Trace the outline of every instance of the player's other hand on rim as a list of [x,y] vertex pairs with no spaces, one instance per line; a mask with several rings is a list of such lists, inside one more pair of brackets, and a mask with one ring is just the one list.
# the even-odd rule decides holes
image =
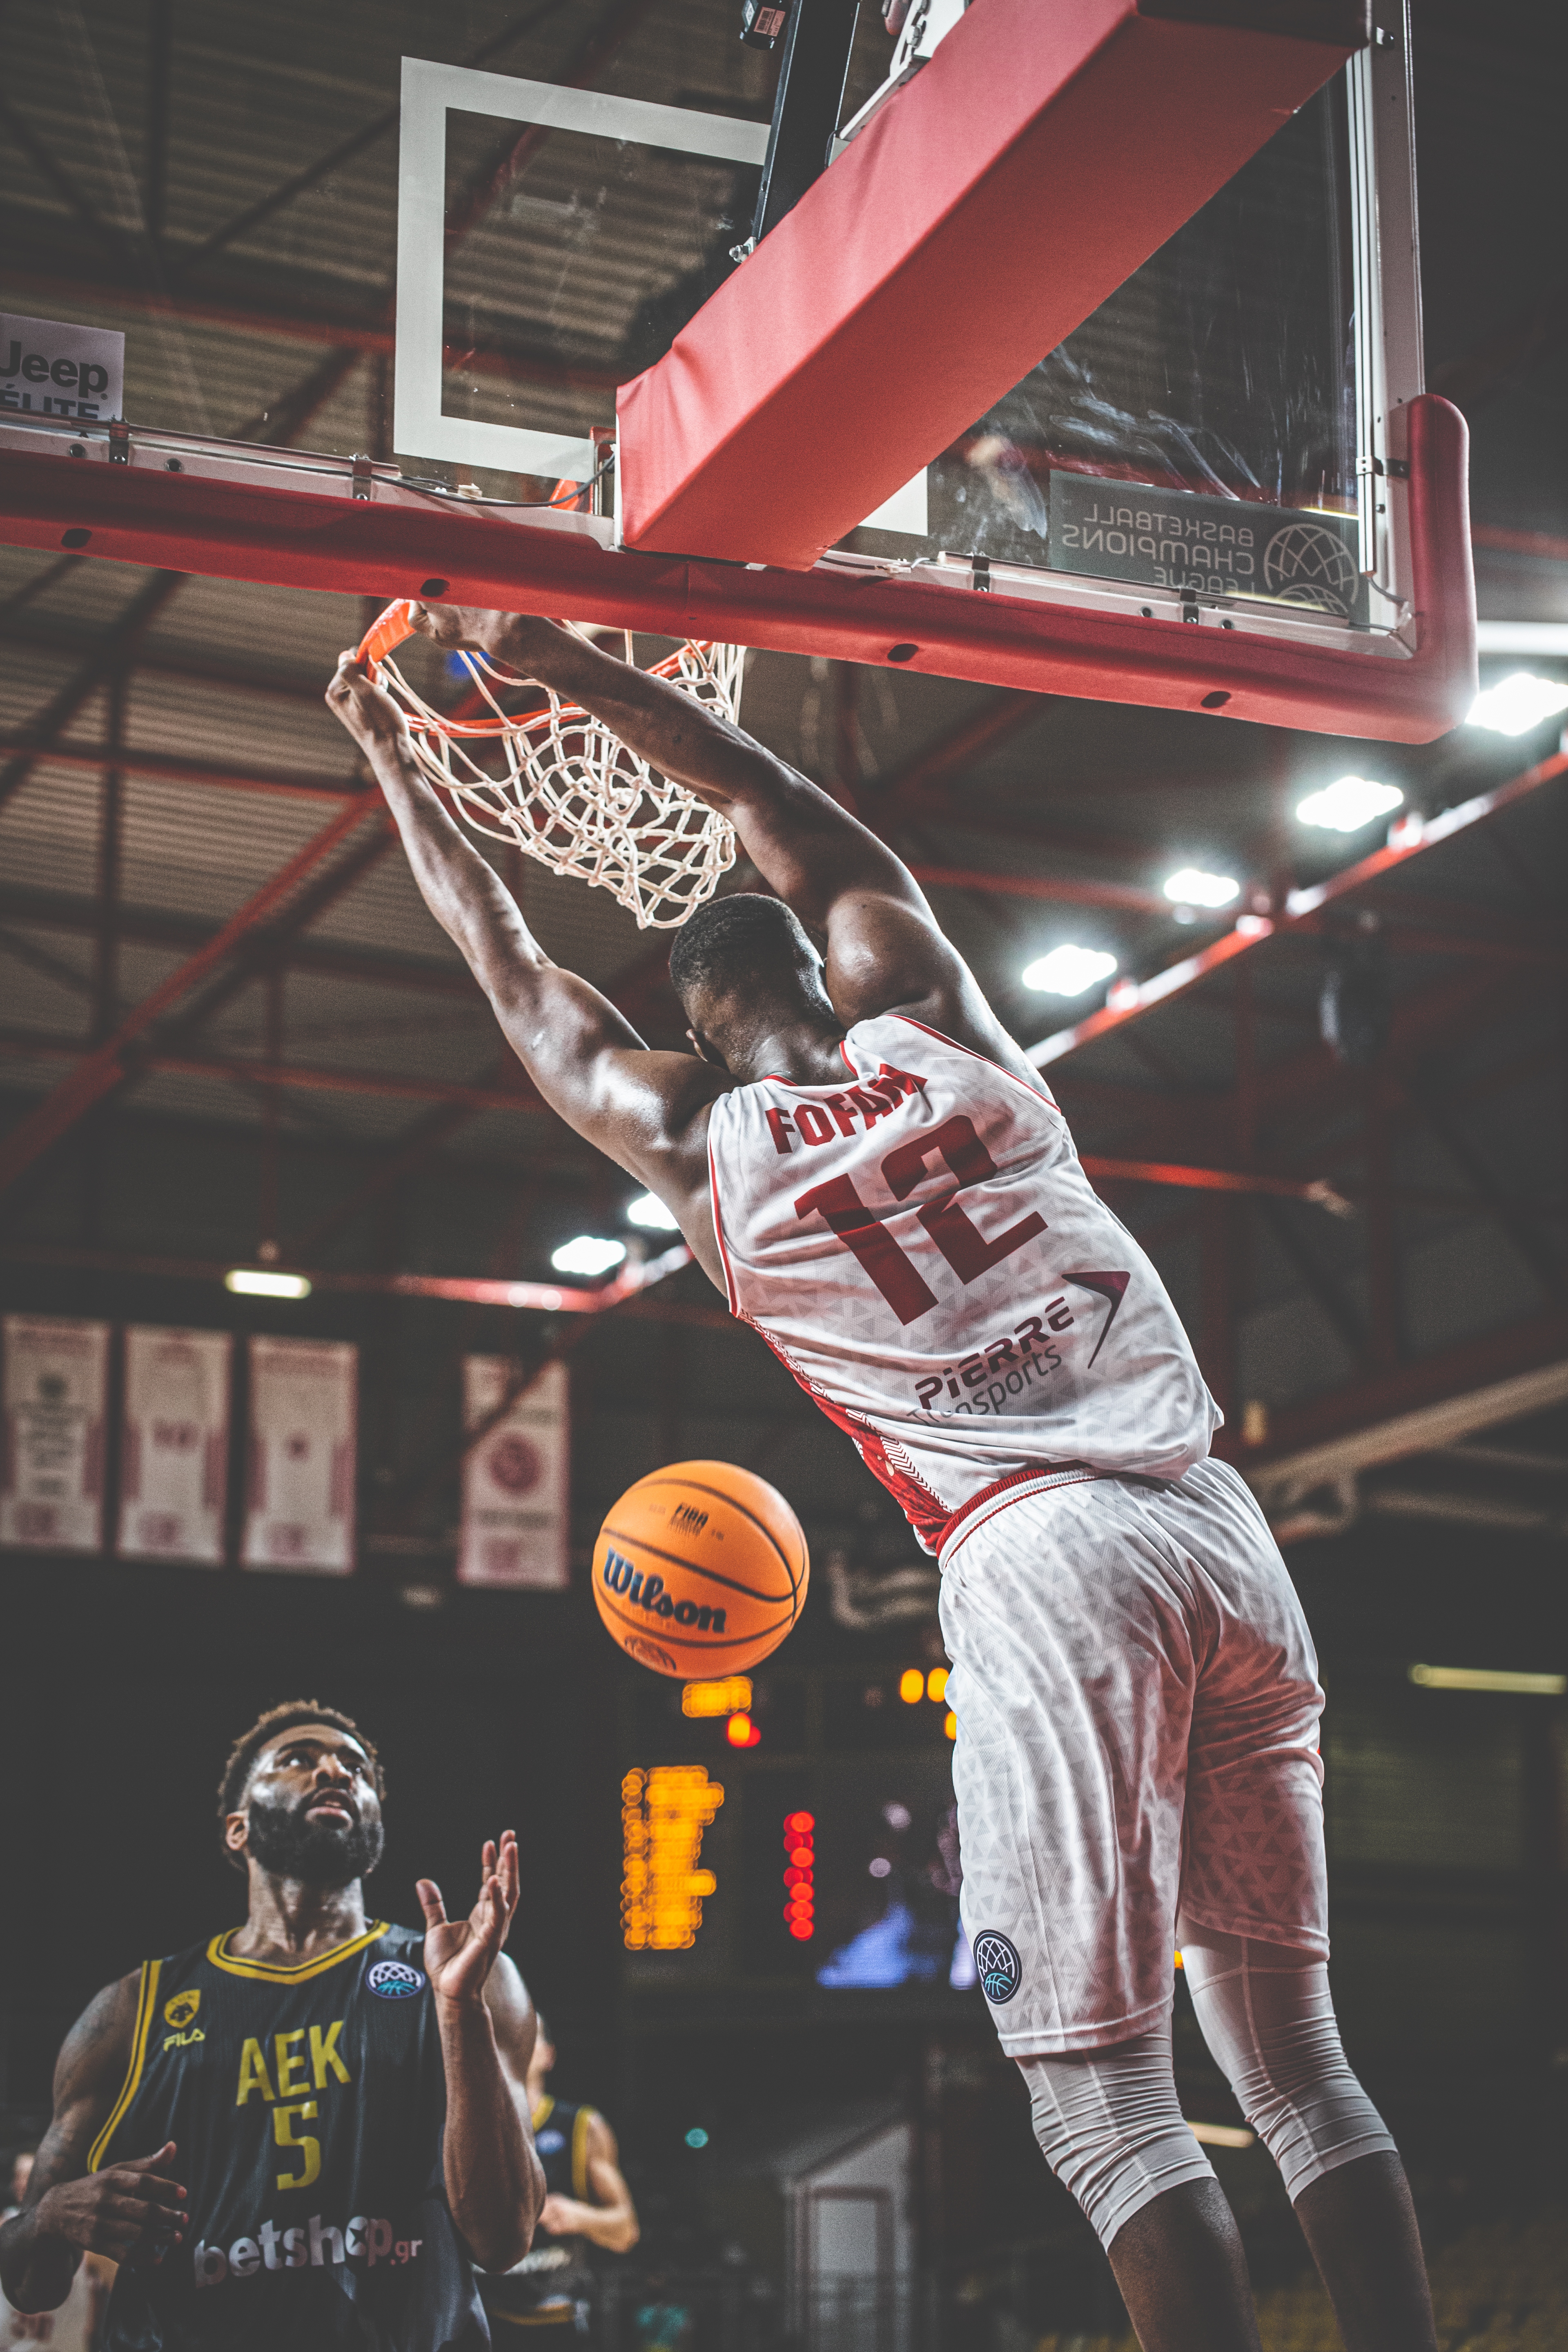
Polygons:
[[416,630],[430,638],[445,651],[478,650],[531,676],[531,660],[546,658],[560,648],[565,634],[557,623],[542,617],[445,604],[416,604],[411,615]]

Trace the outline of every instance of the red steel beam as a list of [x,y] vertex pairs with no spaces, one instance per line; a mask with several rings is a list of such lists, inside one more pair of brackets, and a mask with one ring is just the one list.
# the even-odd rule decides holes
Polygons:
[[1273,1412],[1267,1441],[1255,1446],[1237,1441],[1232,1455],[1245,1471],[1289,1455],[1307,1447],[1431,1403],[1464,1394],[1499,1380],[1562,1360],[1568,1352],[1568,1311],[1557,1310],[1475,1339],[1393,1370],[1382,1370],[1320,1396]]
[[1047,1069],[1096,1040],[1124,1028],[1159,1005],[1174,1001],[1235,959],[1253,950],[1268,939],[1310,927],[1325,908],[1511,806],[1568,770],[1568,753],[1558,752],[1493,791],[1475,797],[1425,823],[1418,820],[1394,828],[1388,845],[1319,886],[1291,893],[1284,908],[1272,916],[1243,915],[1231,931],[1207,948],[1142,982],[1112,988],[1105,1007],[1071,1028],[1054,1034],[1027,1050],[1037,1067]]
[[[596,1289],[480,1277],[447,1277],[396,1272],[349,1272],[287,1267],[321,1291],[428,1298],[447,1302],[595,1317],[613,1310],[635,1318],[733,1328],[733,1319],[723,1307],[655,1299],[646,1295],[692,1261],[682,1244]],[[194,1260],[39,1244],[0,1250],[0,1262],[73,1268],[166,1279],[223,1283],[237,1261]]]
[[592,537],[426,499],[378,478],[371,499],[166,472],[159,463],[81,462],[7,444],[0,452],[0,536],[55,553],[68,531],[73,549],[116,562],[159,564],[182,572],[363,595],[417,596],[605,624],[675,637],[707,637],[1048,693],[1194,710],[1313,731],[1423,742],[1447,731],[1468,709],[1476,691],[1474,591],[1468,537],[1466,426],[1450,404],[1426,396],[1409,404],[1409,509],[1416,650],[1408,659],[1279,643],[1248,631],[1097,614],[1042,600],[821,569],[805,575],[604,549]]
[[[470,1113],[496,1110],[540,1112],[548,1108],[521,1076],[519,1087],[512,1090],[382,1072],[268,1061],[242,1056],[200,1055],[155,1050],[134,1056],[137,1070],[190,1076],[272,1089],[315,1091],[451,1105]],[[0,1032],[0,1058],[10,1060],[80,1059],[91,1049],[74,1041],[11,1029]]]
[[[367,813],[363,801],[350,803],[275,873],[207,943],[190,957],[135,1006],[111,1036],[91,1053],[0,1144],[0,1198],[36,1160],[126,1076],[128,1052],[144,1032],[227,959],[363,819]],[[386,824],[384,806],[376,796],[377,822]]]
[[903,86],[678,335],[670,351],[617,396],[618,465],[627,545],[804,570],[982,416],[1174,234],[1371,36],[1365,7],[1326,0],[1290,11],[1290,33],[1239,27],[1223,0],[1061,0],[1043,14],[1036,0],[987,0],[964,13],[921,73]]
[[[539,1112],[548,1108],[523,1080],[515,1091],[386,1073],[268,1062],[245,1057],[200,1056],[153,1052],[137,1059],[141,1069],[284,1090],[296,1088],[437,1103],[471,1114],[492,1110]],[[1085,1153],[1082,1165],[1091,1177],[1163,1186],[1298,1198],[1339,1210],[1349,1205],[1323,1181],[1139,1160],[1126,1160]],[[0,1032],[0,1059],[80,1058],[89,1050],[73,1041],[12,1030]]]
[[[181,756],[127,749],[117,754],[121,772],[217,789],[234,790],[337,802],[366,794],[367,788],[357,775],[328,781],[279,771],[234,768]],[[14,752],[26,753],[40,764],[100,772],[109,755],[107,747],[86,746],[75,741],[37,751],[21,736],[0,736],[0,758]]]

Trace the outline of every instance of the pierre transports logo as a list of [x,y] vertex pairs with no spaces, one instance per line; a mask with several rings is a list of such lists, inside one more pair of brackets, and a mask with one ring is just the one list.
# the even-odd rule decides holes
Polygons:
[[367,1972],[365,1982],[372,1993],[384,2000],[400,2000],[413,1998],[423,1990],[426,1980],[424,1973],[410,1965],[395,1959],[384,1959],[372,1966]]
[[1021,1985],[1021,1964],[1016,1948],[1006,1937],[996,1931],[983,1931],[974,1937],[973,1955],[979,1982],[987,2000],[994,2004],[1003,2004],[1014,1997]]

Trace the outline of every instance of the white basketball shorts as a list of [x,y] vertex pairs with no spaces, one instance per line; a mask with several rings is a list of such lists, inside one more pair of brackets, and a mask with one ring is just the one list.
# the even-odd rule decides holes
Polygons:
[[1171,1486],[1068,1472],[968,1519],[942,1552],[942,1623],[952,1667],[947,1693],[958,1722],[953,1764],[963,1868],[962,1915],[1004,2049],[1017,2056],[1102,2047],[1145,2031],[1171,2006],[1178,1906],[1196,1924],[1328,1956],[1319,1727],[1322,1700],[1310,1633],[1279,1550],[1250,1490],[1228,1465],[1205,1459]]

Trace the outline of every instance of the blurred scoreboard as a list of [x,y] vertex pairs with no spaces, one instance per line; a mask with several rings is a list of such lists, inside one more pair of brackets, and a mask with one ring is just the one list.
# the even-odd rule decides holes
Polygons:
[[626,1684],[622,1720],[622,1934],[629,1988],[737,1988],[926,1994],[944,2007],[974,1984],[957,1916],[960,1873],[952,1781],[953,1720],[946,1706],[944,1668],[903,1659],[879,1666],[783,1669],[686,1686],[641,1673]]

